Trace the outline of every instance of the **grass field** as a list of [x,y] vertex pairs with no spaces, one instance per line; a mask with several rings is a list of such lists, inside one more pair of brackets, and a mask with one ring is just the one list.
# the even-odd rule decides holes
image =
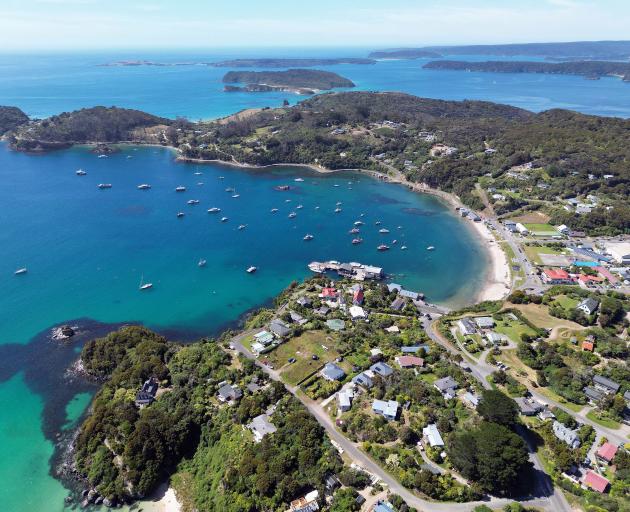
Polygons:
[[517,217],[510,219],[515,222],[519,222],[525,224],[545,224],[549,221],[550,217],[542,212],[529,212],[524,214]]
[[586,415],[587,418],[594,422],[607,428],[615,429],[619,429],[621,425],[616,421],[609,418],[601,417],[598,414],[595,410],[590,410]]
[[517,342],[521,340],[521,334],[528,334],[532,336],[536,335],[535,331],[525,324],[518,320],[514,320],[506,317],[503,320],[497,321],[495,331],[501,334],[504,334],[509,337],[512,341]]
[[540,257],[541,254],[552,254],[559,255],[564,254],[564,251],[554,248],[546,246],[540,246],[542,247],[534,246],[524,246],[523,249],[528,259],[533,262],[537,264],[543,264],[543,263]]
[[560,295],[556,297],[553,302],[555,302],[564,309],[568,311],[575,309],[579,302],[578,300],[573,298],[566,295]]
[[[271,352],[262,357],[269,360],[274,367],[281,370],[281,374],[284,380],[290,384],[295,385],[309,375],[328,362],[335,360],[340,355],[336,348],[336,338],[328,336],[324,331],[307,331],[300,336],[292,339],[281,345]],[[295,358],[296,362],[291,364],[287,362],[291,358]],[[312,355],[317,355],[320,360],[313,360]],[[328,350],[324,349],[324,345]]]
[[542,328],[551,329],[555,327],[561,327],[574,330],[581,330],[584,328],[577,323],[567,320],[553,317],[549,314],[546,306],[535,304],[520,304],[511,306],[521,311],[525,317],[537,327]]
[[524,226],[529,230],[532,235],[537,236],[554,236],[559,235],[558,231],[552,226],[548,224],[540,223],[524,223]]

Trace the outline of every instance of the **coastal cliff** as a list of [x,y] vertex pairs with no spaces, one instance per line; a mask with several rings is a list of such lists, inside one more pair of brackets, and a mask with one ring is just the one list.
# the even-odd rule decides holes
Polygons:
[[6,106],[0,106],[0,136],[4,135],[7,132],[13,130],[29,121],[29,117],[22,111],[19,108]]

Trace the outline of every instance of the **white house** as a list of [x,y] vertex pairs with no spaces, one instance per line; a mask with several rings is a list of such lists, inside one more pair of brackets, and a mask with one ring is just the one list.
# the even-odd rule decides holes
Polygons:
[[363,308],[359,306],[355,305],[354,305],[349,308],[349,312],[353,320],[362,319],[368,318],[367,317],[367,315]]
[[442,438],[435,424],[429,424],[427,427],[423,428],[423,438],[424,442],[429,444],[432,447],[443,447],[444,443]]
[[588,298],[581,301],[576,308],[584,313],[585,315],[589,316],[592,314],[598,309],[599,303],[596,299]]

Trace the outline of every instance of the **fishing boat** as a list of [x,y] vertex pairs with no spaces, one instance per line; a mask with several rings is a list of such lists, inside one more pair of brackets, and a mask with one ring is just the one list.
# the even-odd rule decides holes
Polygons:
[[200,201],[196,199],[192,199],[187,201],[187,204],[192,205],[200,204],[199,203]]
[[361,231],[357,228],[354,228],[349,231],[350,234],[356,234],[360,232]]
[[390,232],[387,228],[381,228],[379,231],[379,233],[384,234],[386,234]]
[[221,223],[222,221],[223,223],[228,221],[228,217],[222,217],[221,219]]
[[186,187],[184,186],[179,186],[175,188],[175,191],[178,192],[184,192],[186,191]]
[[88,173],[82,169],[78,169],[76,172],[76,175],[80,176],[84,176]]
[[291,212],[288,216],[288,218],[294,218],[298,215],[294,212]]
[[140,289],[141,291],[149,289],[153,287],[153,284],[151,283],[144,283],[143,281],[143,277],[142,275],[141,280],[139,287],[139,291]]
[[361,244],[363,241],[363,239],[361,238],[355,238],[352,240],[352,244],[357,245],[357,244]]
[[246,225],[242,224],[240,225],[239,225],[237,229],[240,230],[244,230],[246,227]]
[[272,213],[275,213],[279,211],[278,208],[273,208],[269,211]]
[[309,241],[313,239],[314,237],[314,236],[310,234],[306,234],[303,238],[304,241]]
[[434,246],[428,246],[427,249],[428,251],[432,251],[436,249],[435,248]]
[[297,182],[304,182],[304,179],[302,178],[295,178],[294,181]]
[[27,268],[19,268],[21,269],[17,269],[14,273],[14,275],[19,275],[26,274],[27,272]]
[[253,266],[249,266],[251,267],[247,268],[246,272],[251,274],[257,271],[257,267]]
[[180,218],[184,217],[185,214],[182,212],[178,212],[176,216],[178,217],[176,218]]
[[379,251],[385,251],[389,250],[389,246],[385,245],[386,244],[382,244],[377,247],[378,252]]
[[112,184],[104,183],[100,183],[102,184],[98,184],[98,188],[101,189],[108,189],[112,188]]
[[208,262],[204,259],[200,259],[198,263],[198,267],[205,267],[207,263]]
[[221,211],[221,209],[216,207],[211,207],[213,208],[207,209],[208,213],[217,213]]
[[137,186],[137,189],[142,190],[147,190],[151,189],[151,185],[147,184],[141,184]]

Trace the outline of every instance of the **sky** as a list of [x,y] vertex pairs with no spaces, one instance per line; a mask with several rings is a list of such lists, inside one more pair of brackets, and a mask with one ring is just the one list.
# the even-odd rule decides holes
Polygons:
[[495,43],[630,39],[630,0],[318,0],[314,1],[284,0],[0,0],[0,51],[129,49],[144,48],[166,49],[245,47],[330,47],[349,46],[377,48],[439,44],[491,44]]

